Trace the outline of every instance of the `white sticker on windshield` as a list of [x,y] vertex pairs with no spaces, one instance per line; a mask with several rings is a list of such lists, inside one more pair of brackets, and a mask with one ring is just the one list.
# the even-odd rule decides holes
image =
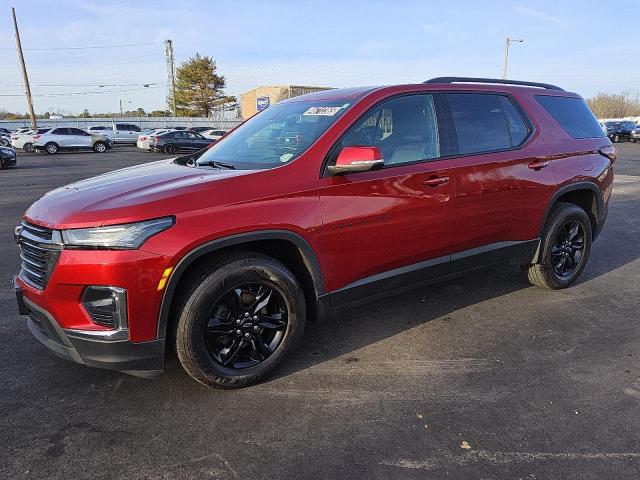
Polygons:
[[295,155],[291,153],[286,153],[282,155],[281,154],[280,161],[284,163],[288,161]]
[[311,107],[306,111],[302,114],[305,115],[329,116],[332,116],[339,112],[343,107],[339,106],[321,106],[317,107]]

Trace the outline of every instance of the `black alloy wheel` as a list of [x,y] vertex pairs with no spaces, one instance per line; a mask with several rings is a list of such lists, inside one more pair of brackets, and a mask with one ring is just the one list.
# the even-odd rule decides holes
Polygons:
[[572,275],[581,262],[585,246],[585,233],[584,228],[578,221],[567,221],[561,228],[558,233],[550,254],[552,267],[555,273],[560,277],[568,277]]
[[174,305],[173,313],[175,324],[168,336],[174,336],[176,350],[180,362],[187,373],[201,384],[216,388],[240,388],[257,383],[273,374],[299,343],[303,333],[306,316],[306,300],[301,285],[288,268],[271,257],[255,252],[238,250],[216,256],[194,268],[181,283],[179,296]]
[[239,369],[255,366],[263,361],[273,353],[283,339],[288,323],[287,306],[281,294],[274,287],[261,283],[245,283],[230,289],[212,308],[209,319],[204,331],[206,345],[209,353],[216,362],[225,367]]
[[554,206],[548,217],[540,242],[539,254],[533,263],[527,266],[528,280],[535,286],[554,290],[568,287],[576,281],[584,269],[589,257],[593,235],[591,219],[584,209],[577,205],[561,202]]
[[168,154],[172,154],[176,152],[176,146],[173,144],[167,144],[164,148],[164,153]]

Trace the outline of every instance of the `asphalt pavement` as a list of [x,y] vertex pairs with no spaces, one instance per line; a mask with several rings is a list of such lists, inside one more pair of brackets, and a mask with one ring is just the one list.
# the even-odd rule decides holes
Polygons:
[[75,365],[52,356],[32,337],[18,313],[10,281],[20,266],[12,230],[29,204],[49,190],[72,181],[130,165],[166,157],[120,146],[104,154],[19,155],[19,166],[0,173],[0,479],[114,479],[297,478],[420,479],[639,479],[640,471],[640,145],[620,144],[613,198],[605,230],[593,247],[590,261],[579,282],[571,288],[553,293],[530,286],[519,271],[504,265],[363,305],[327,323],[308,325],[300,352],[269,382],[239,391],[212,391],[192,381],[172,359],[164,376],[150,380]]

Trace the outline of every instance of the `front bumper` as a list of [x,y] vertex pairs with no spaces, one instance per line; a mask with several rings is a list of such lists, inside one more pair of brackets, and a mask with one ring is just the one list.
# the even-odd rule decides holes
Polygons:
[[99,368],[121,371],[130,374],[149,378],[158,376],[164,372],[165,338],[142,342],[131,342],[125,334],[125,338],[112,331],[91,331],[62,328],[56,319],[46,310],[24,297],[22,289],[14,278],[14,287],[20,315],[28,315],[27,326],[34,337],[54,354],[59,357],[76,363]]

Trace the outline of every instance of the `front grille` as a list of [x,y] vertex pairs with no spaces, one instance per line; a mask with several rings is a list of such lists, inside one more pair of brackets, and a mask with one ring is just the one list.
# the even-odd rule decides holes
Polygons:
[[23,221],[21,225],[23,229],[43,239],[50,240],[52,239],[53,230]]
[[39,289],[44,289],[52,271],[57,261],[62,246],[58,239],[54,238],[56,233],[54,230],[23,221],[19,230],[17,237],[17,241],[20,249],[20,256],[22,261],[20,276],[25,282]]

